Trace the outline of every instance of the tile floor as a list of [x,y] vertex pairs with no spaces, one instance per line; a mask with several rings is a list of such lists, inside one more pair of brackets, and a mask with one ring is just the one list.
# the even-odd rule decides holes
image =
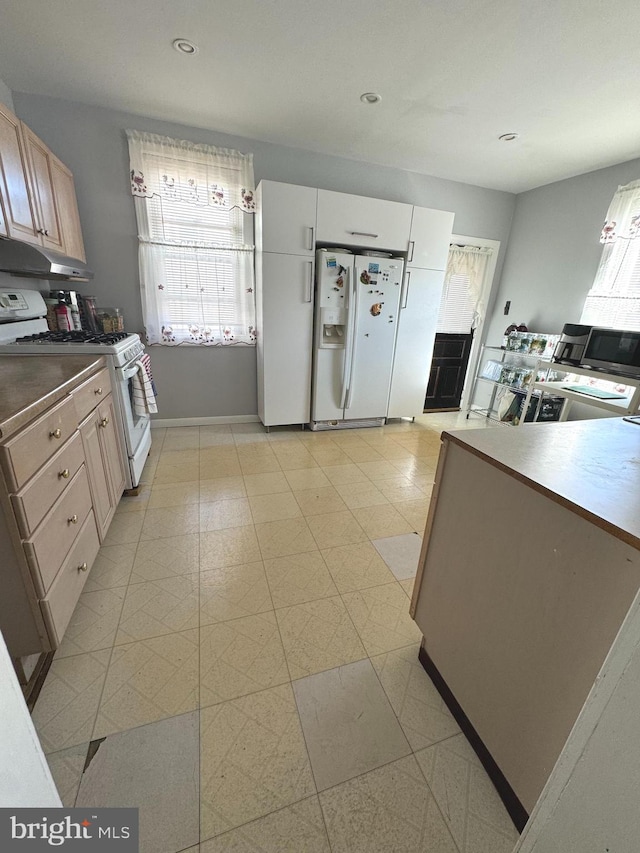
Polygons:
[[417,556],[428,509],[442,428],[486,425],[457,415],[432,415],[375,429],[314,433],[291,429],[266,431],[254,424],[156,430],[140,497],[123,499],[36,705],[34,719],[65,805],[139,805],[142,853],[216,853],[224,851],[410,853],[509,853],[518,837],[485,773],[417,659],[420,632],[407,614]]

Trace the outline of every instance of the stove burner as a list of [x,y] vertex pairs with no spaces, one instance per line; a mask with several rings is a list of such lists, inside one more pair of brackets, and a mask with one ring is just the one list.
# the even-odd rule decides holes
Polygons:
[[76,343],[81,344],[86,343],[108,345],[112,345],[128,337],[129,333],[125,332],[99,333],[86,330],[76,330],[72,331],[48,331],[15,339],[17,343]]

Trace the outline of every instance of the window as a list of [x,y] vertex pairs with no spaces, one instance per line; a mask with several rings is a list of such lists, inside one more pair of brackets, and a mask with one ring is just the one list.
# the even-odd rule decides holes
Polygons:
[[437,325],[437,332],[442,333],[468,334],[477,326],[484,307],[481,303],[482,290],[488,263],[491,256],[491,249],[469,246],[451,246],[449,254]]
[[593,285],[586,299],[581,319],[584,324],[640,331],[640,180],[618,188],[610,205],[600,239],[604,246],[600,262]]
[[255,209],[252,156],[229,150],[127,130],[131,164],[131,187],[138,222],[140,279],[145,332],[148,343],[170,345],[255,345],[255,324],[253,258],[253,213]]

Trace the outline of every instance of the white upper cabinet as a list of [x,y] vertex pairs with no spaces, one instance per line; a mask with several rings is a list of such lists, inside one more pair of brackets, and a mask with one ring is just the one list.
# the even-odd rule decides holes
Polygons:
[[412,206],[407,204],[329,191],[320,189],[318,192],[316,240],[322,243],[332,243],[338,246],[359,246],[384,250],[407,252],[407,240],[411,226]]
[[410,232],[410,240],[407,261],[409,266],[425,269],[446,270],[450,241],[453,227],[454,213],[440,210],[417,207],[413,207],[413,213]]
[[258,214],[256,222],[256,248],[260,251],[287,254],[314,256],[315,250],[316,203],[318,190],[313,188],[271,181],[261,181],[257,189]]

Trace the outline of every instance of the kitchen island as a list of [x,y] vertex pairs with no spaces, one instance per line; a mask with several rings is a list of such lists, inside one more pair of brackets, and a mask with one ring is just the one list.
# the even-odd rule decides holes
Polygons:
[[522,826],[541,793],[640,585],[640,427],[621,418],[524,426],[518,430],[501,429],[445,432],[410,612],[424,634],[420,657],[493,778],[518,826]]

